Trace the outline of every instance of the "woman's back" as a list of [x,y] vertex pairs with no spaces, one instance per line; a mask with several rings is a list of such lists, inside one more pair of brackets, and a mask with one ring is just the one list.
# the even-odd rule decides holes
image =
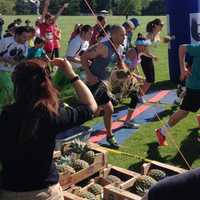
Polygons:
[[[45,109],[37,109],[27,115],[24,110],[16,105],[11,105],[4,110],[0,118],[0,131],[1,135],[0,144],[0,155],[1,161],[3,165],[3,171],[2,175],[3,181],[3,188],[9,190],[16,191],[27,190],[27,191],[46,187],[50,184],[57,183],[58,181],[58,176],[54,166],[51,162],[54,148],[55,144],[55,138],[56,130],[54,125],[53,120]],[[20,133],[24,124],[28,117],[30,119],[26,122],[35,123],[34,130],[31,130],[34,135],[31,135],[31,138],[25,138],[20,136]]]

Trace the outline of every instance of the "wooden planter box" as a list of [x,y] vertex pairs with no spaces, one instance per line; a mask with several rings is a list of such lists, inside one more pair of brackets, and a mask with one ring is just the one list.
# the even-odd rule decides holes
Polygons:
[[146,175],[148,174],[149,170],[154,169],[159,169],[163,171],[168,175],[166,176],[170,176],[180,174],[188,171],[188,170],[174,166],[170,165],[155,161],[152,161],[148,163],[145,163],[142,165],[141,174]]
[[105,187],[104,188],[104,200],[141,200],[141,197],[135,194],[130,192],[114,186],[113,185],[109,185]]
[[[83,200],[83,199],[85,200],[85,198],[80,197],[74,194],[72,194],[72,191],[74,187],[73,185],[72,187],[68,189],[68,190],[64,192],[64,196],[65,200]],[[92,180],[89,184],[84,186],[85,187],[82,187],[81,191],[84,192],[86,192],[90,186],[96,183],[100,184],[100,186],[101,184],[103,188],[104,184],[107,184],[103,181],[102,177],[95,177],[97,178],[93,179]],[[99,194],[98,196],[96,196],[97,199],[101,199]],[[100,198],[97,198],[98,197]]]
[[[137,177],[141,175],[139,174],[119,167],[113,166],[112,167],[111,165],[106,168],[100,171],[98,175],[90,180],[84,181],[77,184],[78,186],[82,186],[82,191],[86,191],[92,184],[96,183],[102,186],[103,188],[108,186],[112,183],[105,178],[109,175],[114,175],[118,177],[122,180],[122,183],[119,185],[114,185],[116,184],[112,185],[118,187],[125,189],[130,187],[134,184],[136,176]],[[75,195],[71,195],[72,189],[73,191],[73,186],[67,190],[67,193],[65,193],[65,198],[71,200],[75,200],[79,198]],[[88,183],[89,181],[89,185]],[[86,184],[88,185],[85,185]]]
[[53,152],[53,159],[56,159],[61,157],[61,151],[57,151],[57,150]]
[[88,200],[84,198],[82,198],[67,191],[63,191],[64,200]]
[[107,152],[98,145],[91,143],[89,144],[89,148],[95,152],[96,154],[96,156],[93,164],[92,164],[87,168],[75,173],[76,174],[60,173],[59,176],[59,182],[64,191],[65,190],[71,186],[76,184],[98,172],[106,167],[107,167]]
[[140,176],[140,174],[132,171],[115,166],[110,166],[107,168],[103,169],[100,173],[100,174],[104,180],[105,184],[107,181],[107,184],[105,185],[112,184],[110,182],[106,180],[106,178],[108,175],[112,175],[116,176],[122,180],[122,183],[119,185],[114,185],[122,189],[125,189],[129,187],[135,182],[135,178],[139,176]]

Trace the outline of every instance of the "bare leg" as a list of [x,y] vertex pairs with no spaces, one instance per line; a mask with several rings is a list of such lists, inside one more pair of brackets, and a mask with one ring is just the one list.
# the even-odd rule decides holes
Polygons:
[[141,88],[141,92],[142,96],[147,92],[152,84],[153,83],[150,83],[145,81],[143,86]]
[[107,137],[110,137],[112,134],[112,121],[113,107],[112,103],[110,101],[105,105],[103,106],[104,110],[104,121],[105,127],[107,131]]
[[128,113],[126,117],[125,121],[130,121],[134,112],[134,110],[128,110]]
[[181,110],[179,110],[173,114],[170,118],[168,122],[169,126],[172,127],[176,125],[177,123],[183,119],[188,115],[189,111],[185,111],[180,109]]

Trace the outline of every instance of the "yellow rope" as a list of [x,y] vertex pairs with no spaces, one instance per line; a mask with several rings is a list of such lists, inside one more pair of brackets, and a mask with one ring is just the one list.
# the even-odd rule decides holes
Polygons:
[[[189,163],[183,154],[178,146],[178,145],[175,140],[171,135],[169,131],[167,131],[169,138],[175,146],[175,147],[180,154],[186,164],[189,169],[191,169],[191,167]],[[105,34],[109,42],[110,42],[114,49],[119,59],[121,59],[118,53],[117,54],[117,49],[115,47],[113,43],[110,39],[103,26],[99,23],[99,24],[101,28]],[[123,152],[120,153],[120,151],[113,150],[109,150],[111,153],[111,151],[119,154],[128,155],[126,156],[130,156],[134,157],[131,154]],[[95,18],[96,16],[93,10],[89,4],[87,0],[84,0],[89,9],[93,15]],[[162,126],[166,125],[165,124],[160,118],[157,112],[155,111],[154,111],[156,115]],[[141,91],[141,92],[144,96],[144,93],[140,87]],[[135,155],[137,156],[134,156],[135,157],[141,158],[142,157]]]

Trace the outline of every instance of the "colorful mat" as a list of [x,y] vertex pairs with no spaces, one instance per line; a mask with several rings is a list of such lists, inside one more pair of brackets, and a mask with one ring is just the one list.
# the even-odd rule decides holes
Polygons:
[[[174,90],[164,90],[162,91],[152,92],[144,96],[144,99],[148,102],[145,104],[139,104],[135,110],[133,117],[135,122],[141,124],[147,123],[153,119],[155,118],[155,114],[158,113],[158,114],[164,111],[165,110],[162,105],[163,104],[167,104],[172,105],[176,97],[176,94]],[[134,133],[138,130],[137,129],[133,129],[129,128],[129,129],[123,127],[123,122],[125,119],[128,111],[128,107],[127,106],[123,106],[121,107],[116,109],[116,110],[112,117],[113,122],[112,126],[113,132],[115,135],[118,141],[120,145]],[[92,142],[94,142],[102,144],[107,144],[106,139],[106,134],[104,126],[104,124],[101,120],[101,122],[92,127],[92,134],[89,140]],[[74,138],[79,135],[84,135],[86,130],[83,126],[75,127],[72,129],[65,131],[62,133],[58,134],[57,139]],[[160,102],[157,104],[155,103]],[[149,104],[147,103],[150,102]]]

